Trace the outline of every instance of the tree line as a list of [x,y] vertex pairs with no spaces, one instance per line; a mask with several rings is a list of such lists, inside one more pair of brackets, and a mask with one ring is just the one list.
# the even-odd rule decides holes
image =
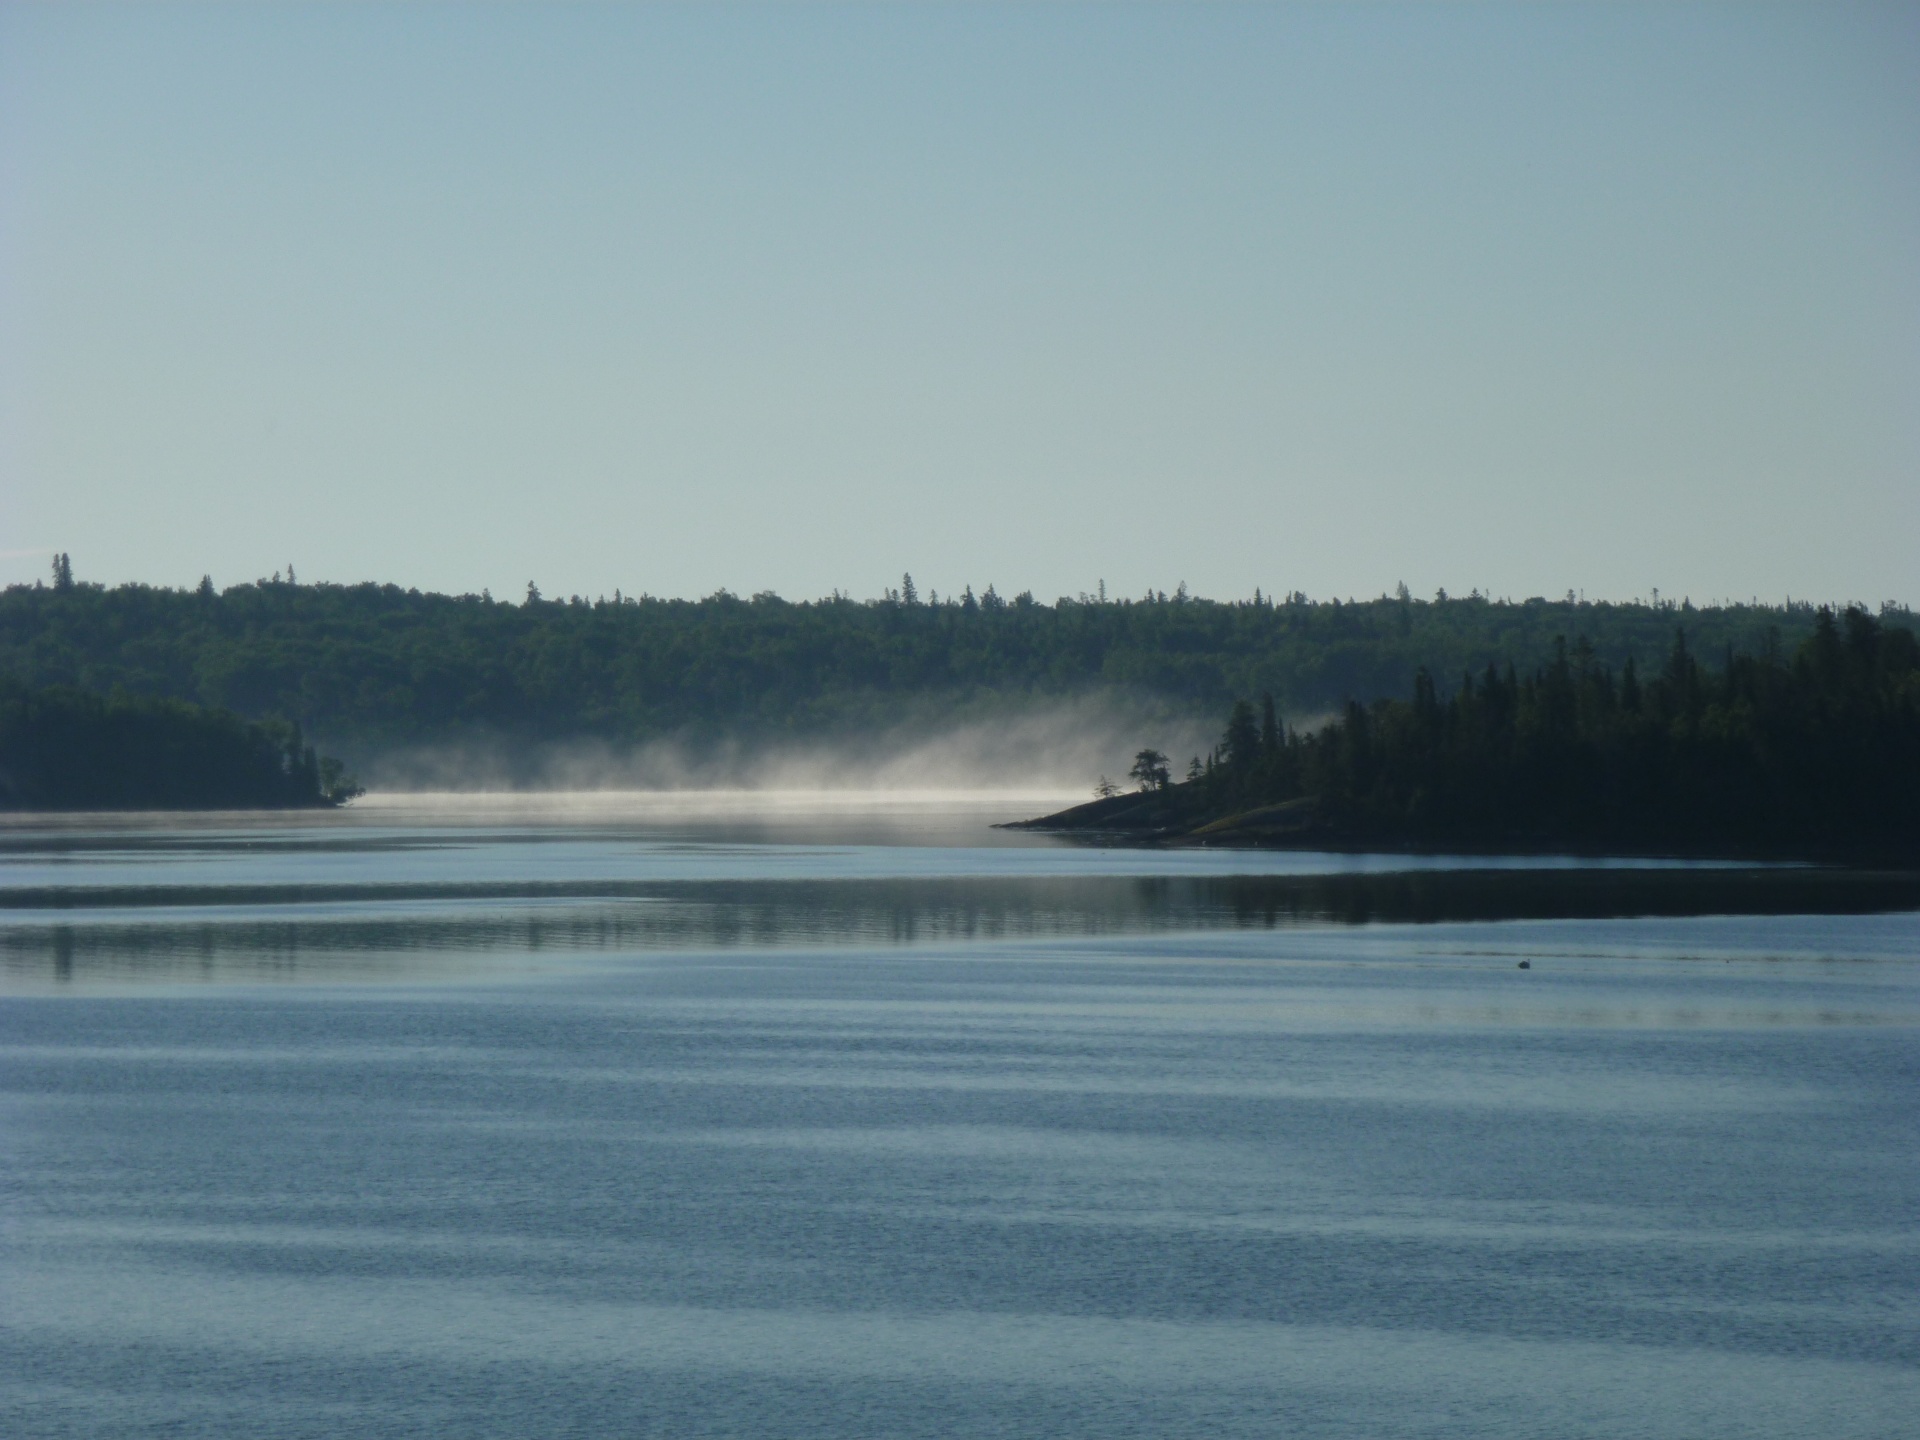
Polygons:
[[1360,842],[1541,846],[1807,855],[1920,851],[1920,645],[1913,633],[1855,608],[1817,610],[1811,630],[1790,653],[1773,644],[1757,653],[1727,650],[1719,667],[1702,662],[1684,630],[1675,634],[1662,664],[1645,676],[1630,657],[1618,670],[1600,660],[1591,641],[1558,642],[1548,662],[1526,670],[1509,663],[1463,673],[1446,693],[1426,668],[1416,672],[1411,698],[1349,704],[1335,720],[1301,733],[1279,722],[1272,697],[1234,703],[1219,745],[1176,783],[1161,752],[1142,750],[1132,772],[1146,798],[1107,797],[1071,813],[1072,824],[1279,837],[1289,833]]
[[318,755],[295,724],[248,721],[232,713],[165,698],[85,692],[64,687],[30,688],[0,677],[0,810],[300,808],[338,805],[359,792],[337,760]]
[[[1678,622],[1705,648],[1794,646],[1814,629],[1812,606],[1649,604],[1392,595],[1352,603],[1264,595],[1223,603],[1174,591],[1118,600],[1090,594],[1043,603],[1027,593],[924,594],[907,578],[875,600],[788,601],[776,596],[553,598],[436,595],[389,585],[313,585],[277,578],[225,588],[105,587],[75,579],[65,556],[55,583],[0,590],[0,673],[32,687],[59,685],[169,697],[260,718],[284,716],[342,753],[362,758],[386,745],[443,742],[481,735],[534,740],[756,737],[850,732],[973,707],[1099,691],[1139,693],[1203,715],[1239,695],[1271,693],[1283,714],[1301,717],[1399,691],[1416,668],[1443,675],[1511,658],[1524,668],[1550,659],[1555,634],[1586,633],[1596,664],[1658,657]],[[1881,618],[1891,628],[1912,628],[1911,613],[1887,608]]]

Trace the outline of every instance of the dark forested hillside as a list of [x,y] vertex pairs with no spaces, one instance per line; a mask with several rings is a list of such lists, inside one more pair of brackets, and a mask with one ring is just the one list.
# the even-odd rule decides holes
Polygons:
[[93,694],[61,687],[32,690],[0,678],[0,810],[294,808],[335,805],[358,793],[337,762],[318,756],[292,724],[249,722],[233,714],[164,698]]
[[[1357,699],[1401,693],[1416,668],[1447,676],[1509,659],[1525,668],[1551,657],[1555,636],[1586,634],[1598,663],[1657,665],[1679,623],[1703,654],[1795,646],[1814,628],[1812,607],[1628,605],[1391,597],[1356,603],[1261,599],[1227,604],[1164,594],[1130,601],[1002,599],[993,593],[923,601],[908,586],[880,601],[787,602],[769,594],[688,601],[641,598],[499,601],[365,585],[352,587],[265,582],[216,591],[68,583],[0,591],[0,673],[24,684],[130,690],[296,721],[329,744],[355,752],[477,735],[539,740],[592,737],[620,743],[670,736],[821,734],[896,722],[952,704],[1111,690],[1138,693],[1204,714],[1245,693],[1273,693],[1284,714],[1306,717]],[[1911,626],[1901,610],[1888,623]]]
[[1733,654],[1718,668],[1699,662],[1682,633],[1650,673],[1628,661],[1617,673],[1580,640],[1535,669],[1497,666],[1462,675],[1446,696],[1424,670],[1416,675],[1411,699],[1349,704],[1343,716],[1304,734],[1280,725],[1270,705],[1235,704],[1220,743],[1185,783],[1176,783],[1166,756],[1143,750],[1134,765],[1144,793],[1112,796],[1037,824],[1060,829],[1119,829],[1229,842],[1475,845],[1695,851],[1813,856],[1870,853],[1920,856],[1920,641],[1856,608],[1837,616],[1824,608],[1794,653]]

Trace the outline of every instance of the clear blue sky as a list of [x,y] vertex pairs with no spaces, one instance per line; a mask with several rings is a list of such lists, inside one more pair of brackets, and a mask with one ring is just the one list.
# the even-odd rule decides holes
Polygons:
[[568,6],[7,6],[0,10],[0,582],[34,578],[62,548],[82,579],[235,583],[294,563],[303,579],[390,579],[428,589],[605,593],[875,593],[910,568],[923,589],[1082,590],[1376,594],[1403,580],[1418,591],[1920,599],[1920,6],[1570,5],[572,7]]

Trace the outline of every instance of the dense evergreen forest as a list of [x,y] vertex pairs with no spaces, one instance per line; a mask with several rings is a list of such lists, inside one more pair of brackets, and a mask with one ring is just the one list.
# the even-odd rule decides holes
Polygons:
[[[0,673],[28,686],[64,685],[171,697],[260,717],[284,716],[357,762],[385,747],[487,736],[517,740],[735,738],[845,733],[1037,698],[1124,691],[1197,715],[1219,712],[1236,695],[1272,693],[1283,714],[1306,719],[1358,699],[1400,694],[1417,668],[1442,676],[1511,660],[1526,670],[1551,658],[1556,635],[1586,634],[1596,665],[1656,664],[1679,624],[1705,653],[1795,646],[1814,630],[1812,606],[1583,603],[1573,598],[1500,603],[1481,597],[1311,602],[1299,595],[1218,603],[1177,592],[1116,601],[1085,595],[1044,604],[1027,595],[920,596],[908,580],[879,600],[790,602],[769,594],[688,601],[638,597],[500,600],[427,594],[386,585],[307,585],[276,579],[219,590],[78,584],[67,567],[51,583],[0,591]],[[1910,612],[1887,609],[1888,626],[1912,628]]]
[[1112,795],[1037,824],[1058,829],[1117,829],[1232,843],[1399,843],[1793,855],[1920,854],[1920,646],[1911,630],[1884,624],[1857,607],[1837,616],[1823,608],[1794,652],[1729,653],[1718,669],[1701,664],[1681,632],[1658,669],[1644,677],[1631,658],[1616,671],[1584,640],[1558,645],[1550,662],[1523,672],[1510,664],[1462,674],[1447,696],[1425,669],[1416,674],[1411,698],[1357,704],[1315,732],[1299,733],[1279,723],[1272,701],[1235,704],[1219,746],[1176,784],[1166,755],[1140,751],[1133,770],[1142,792]]
[[231,713],[169,699],[116,694],[108,697],[61,687],[32,690],[0,678],[0,810],[294,808],[337,805],[358,792],[336,761],[318,756],[293,724],[249,722]]

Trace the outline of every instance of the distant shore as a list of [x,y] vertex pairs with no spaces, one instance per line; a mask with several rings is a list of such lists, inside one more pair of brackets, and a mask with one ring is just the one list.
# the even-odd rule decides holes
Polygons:
[[230,711],[176,700],[115,692],[106,694],[65,686],[30,688],[0,677],[0,812],[105,812],[329,809],[343,804],[362,792],[339,762],[307,745],[298,726],[281,720],[250,721]]
[[1855,607],[1817,613],[1814,631],[1789,657],[1772,643],[1758,656],[1729,651],[1718,668],[1700,663],[1678,631],[1664,667],[1644,676],[1630,659],[1616,676],[1583,639],[1557,645],[1553,662],[1530,672],[1490,664],[1445,694],[1430,672],[1416,671],[1411,701],[1350,702],[1341,716],[1306,734],[1280,724],[1272,696],[1235,702],[1219,743],[1176,783],[1173,758],[1152,747],[1138,751],[1129,774],[1139,790],[1122,794],[1103,777],[1093,801],[1020,823],[1027,830],[1104,836],[1110,843],[1480,853],[1623,855],[1912,865],[1920,856],[1920,641]]

